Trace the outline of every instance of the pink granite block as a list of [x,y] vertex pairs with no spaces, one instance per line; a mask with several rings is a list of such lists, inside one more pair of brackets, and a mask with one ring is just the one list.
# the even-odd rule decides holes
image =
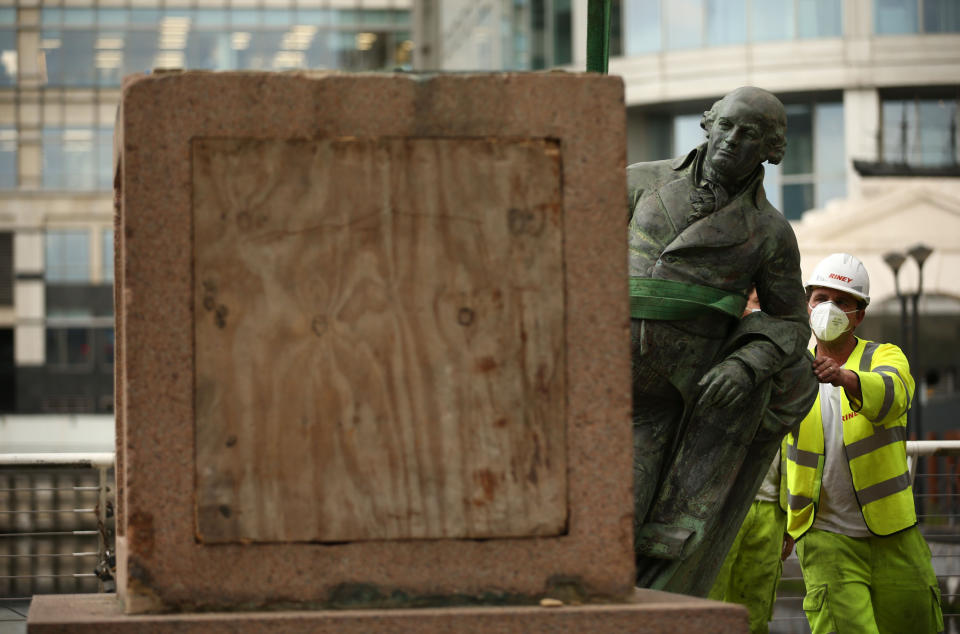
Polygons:
[[118,461],[121,490],[117,585],[127,613],[302,606],[531,601],[555,592],[582,599],[627,597],[633,586],[629,351],[624,214],[625,118],[622,81],[615,77],[566,73],[430,75],[187,72],[138,76],[125,82],[117,132],[118,251],[117,262]]
[[471,633],[496,634],[683,634],[691,632],[706,634],[742,634],[748,632],[748,615],[744,606],[648,590],[637,590],[628,602],[612,604],[575,605],[552,608],[535,606],[435,608],[382,610],[303,611],[150,615],[125,615],[115,595],[79,595],[39,596],[34,598],[28,615],[27,630],[29,634],[247,634],[282,632],[286,634],[396,634],[412,632],[423,634]]

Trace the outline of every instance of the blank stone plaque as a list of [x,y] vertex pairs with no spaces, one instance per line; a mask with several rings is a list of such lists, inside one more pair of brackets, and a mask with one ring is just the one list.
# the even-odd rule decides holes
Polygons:
[[559,143],[541,138],[342,137],[307,140],[199,138],[192,139],[197,533],[201,542],[343,542],[373,540],[555,536],[566,532],[567,516],[562,165]]

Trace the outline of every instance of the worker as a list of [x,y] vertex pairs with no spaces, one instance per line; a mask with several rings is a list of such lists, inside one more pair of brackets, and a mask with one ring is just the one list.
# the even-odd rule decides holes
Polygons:
[[862,262],[850,254],[836,253],[819,262],[806,284],[810,324],[816,340],[814,372],[820,384],[818,399],[797,430],[785,437],[788,498],[787,529],[796,546],[806,588],[803,606],[813,634],[832,632],[927,633],[943,630],[940,596],[928,546],[919,531],[905,449],[907,412],[914,394],[914,381],[904,354],[896,345],[863,340],[854,335],[869,303],[869,276]]

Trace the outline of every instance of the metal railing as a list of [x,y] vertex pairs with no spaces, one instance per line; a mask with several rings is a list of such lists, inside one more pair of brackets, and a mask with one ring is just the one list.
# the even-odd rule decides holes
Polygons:
[[[113,453],[77,454],[45,454],[0,455],[0,599],[29,599],[33,594],[113,591],[114,505]],[[907,447],[921,529],[931,548],[934,567],[940,585],[946,632],[960,634],[960,440],[942,441],[909,441]],[[798,560],[794,553],[785,563],[770,631],[776,634],[808,634],[810,630],[802,609],[804,587]]]
[[[934,569],[940,586],[945,633],[960,634],[960,440],[907,441],[907,452],[920,528],[930,547]],[[810,634],[810,629],[801,605],[805,591],[799,563],[794,553],[785,561],[770,629],[772,634]]]
[[113,590],[114,509],[113,453],[44,453],[40,454],[0,454],[0,599],[24,599],[36,594],[100,592]]

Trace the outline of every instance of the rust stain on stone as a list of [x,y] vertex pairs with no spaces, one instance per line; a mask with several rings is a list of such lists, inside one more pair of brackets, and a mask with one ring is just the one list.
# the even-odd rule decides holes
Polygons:
[[483,500],[475,503],[484,504],[493,500],[495,491],[497,484],[497,477],[488,469],[482,469],[474,473],[474,479],[481,488],[483,492]]
[[481,358],[477,360],[476,367],[477,370],[484,373],[489,372],[495,369],[498,365],[496,361],[490,356],[486,356]]

